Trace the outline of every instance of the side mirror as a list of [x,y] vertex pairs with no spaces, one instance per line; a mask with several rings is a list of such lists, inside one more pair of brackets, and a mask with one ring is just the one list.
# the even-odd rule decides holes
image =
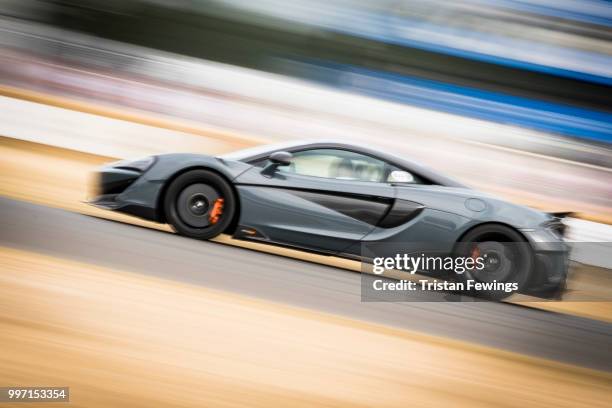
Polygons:
[[392,171],[388,178],[388,182],[393,183],[412,183],[415,181],[414,176],[410,173],[409,172],[396,170],[397,171]]
[[270,161],[278,166],[285,166],[290,165],[293,157],[291,153],[284,151],[279,151],[271,154],[269,158]]
[[279,151],[271,154],[268,159],[270,162],[261,172],[262,175],[266,177],[272,177],[275,172],[279,166],[285,166],[290,165],[293,157],[291,153],[284,151]]

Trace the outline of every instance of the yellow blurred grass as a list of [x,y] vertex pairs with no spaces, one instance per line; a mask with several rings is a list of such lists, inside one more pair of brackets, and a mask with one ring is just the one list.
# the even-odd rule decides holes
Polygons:
[[612,375],[487,348],[362,322],[151,277],[0,247],[0,263],[4,266],[0,278],[0,382],[4,385],[71,386],[71,406],[106,407],[269,406],[371,406],[384,407],[427,406],[466,406],[473,407],[512,406],[607,407],[612,390]]

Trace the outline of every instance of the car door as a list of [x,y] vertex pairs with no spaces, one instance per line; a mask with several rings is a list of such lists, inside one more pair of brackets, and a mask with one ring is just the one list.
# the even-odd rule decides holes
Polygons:
[[280,167],[270,175],[262,173],[263,167],[253,167],[234,180],[240,196],[241,213],[237,235],[246,238],[252,238],[304,248],[336,253],[340,252],[372,231],[392,205],[395,189],[386,182],[389,170],[388,165],[382,160],[352,151],[336,149],[313,149],[293,153],[291,165]]

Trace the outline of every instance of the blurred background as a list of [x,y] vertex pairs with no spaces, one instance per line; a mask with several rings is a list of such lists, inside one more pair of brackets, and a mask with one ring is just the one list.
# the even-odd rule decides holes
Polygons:
[[[571,211],[569,239],[586,242],[612,241],[612,53],[612,4],[603,0],[377,0],[173,0],[0,0],[0,195],[165,230],[161,227],[98,212],[82,205],[88,172],[102,163],[120,158],[183,151],[217,154],[259,144],[292,139],[337,139],[361,143],[406,156],[478,188],[545,211]],[[127,395],[141,396],[158,386],[160,378],[143,378],[136,394],[109,372],[129,366],[134,378],[155,368],[137,365],[148,359],[189,373],[183,382],[197,387],[208,374],[229,380],[216,383],[204,400],[176,397],[185,385],[175,383],[162,400],[164,406],[186,406],[204,402],[229,406],[259,397],[263,407],[291,397],[294,404],[403,406],[409,394],[426,405],[460,401],[427,387],[430,383],[455,381],[451,370],[467,370],[461,361],[469,357],[474,373],[499,374],[500,364],[513,381],[538,381],[507,396],[510,404],[606,406],[603,396],[610,393],[610,376],[506,356],[480,361],[476,351],[419,337],[401,344],[406,335],[324,319],[270,306],[253,305],[259,316],[248,323],[237,310],[227,311],[234,299],[180,303],[183,289],[124,275],[139,263],[124,265],[117,259],[145,259],[152,249],[123,254],[114,249],[115,260],[84,257],[80,246],[98,241],[91,237],[53,249],[20,231],[16,209],[5,205],[1,253],[9,271],[0,287],[7,299],[0,307],[7,328],[0,340],[5,349],[3,374],[11,384],[37,377],[48,386],[59,378],[82,387],[81,404],[96,405],[96,389],[112,392],[101,406],[118,406]],[[381,400],[366,392],[367,372],[344,370],[357,363],[373,372],[388,375],[394,356],[371,368],[369,345],[354,340],[359,333],[372,341],[391,341],[390,351],[439,347],[431,361],[410,353],[413,365],[401,365],[376,385],[394,396]],[[131,346],[147,343],[150,332],[163,328],[208,337],[207,328],[216,327],[228,336],[261,339],[254,347],[226,342],[221,334],[207,340],[224,351],[222,360],[203,345],[157,336],[138,356],[114,341],[123,337]],[[32,352],[26,339],[45,338],[60,349],[42,348],[38,358],[50,367],[63,364],[59,356],[71,356],[63,377],[44,376],[35,362],[23,369],[16,358]],[[467,406],[491,406],[502,381],[472,378],[455,385],[482,392],[476,401],[469,392],[456,396]],[[88,327],[101,337],[76,342],[51,329],[30,327],[36,313],[47,306],[50,314],[41,319],[74,333]],[[261,328],[282,331],[286,324],[306,336],[291,348],[292,337],[283,332],[273,339],[282,357],[268,355],[270,343],[262,340]],[[563,312],[611,321],[608,302]],[[611,268],[608,249],[596,246],[594,253],[579,254],[583,263]],[[507,346],[513,351],[537,350],[537,334],[531,333]],[[422,376],[431,365],[443,364],[414,388],[396,379],[416,373]],[[64,231],[50,225],[39,235],[47,238],[77,236],[87,229]],[[129,313],[111,318],[102,310],[115,310],[105,295],[115,294]],[[96,371],[86,371],[74,361],[91,357],[106,383],[96,384]],[[611,288],[610,275],[603,273],[587,289]],[[610,324],[598,322],[598,342],[610,341]],[[516,331],[528,326],[526,317],[509,312]],[[160,315],[159,289],[181,304],[165,304]],[[119,272],[128,288],[118,292],[110,283]],[[57,316],[83,309],[79,319],[67,323]],[[340,380],[332,387],[327,377],[314,379],[323,368]],[[564,338],[570,343],[589,342],[578,331]],[[88,301],[76,294],[92,286],[98,294]],[[322,330],[329,348],[305,330]],[[71,293],[76,297],[56,304],[53,295]],[[248,363],[232,363],[232,354],[238,349]],[[268,369],[256,382],[252,364]],[[95,263],[110,269],[82,275]],[[215,367],[204,374],[186,362]],[[557,396],[557,380],[573,384]],[[339,354],[353,341],[352,355],[340,358]],[[210,272],[228,268],[214,262],[207,264]],[[204,319],[197,311],[201,306],[213,310]],[[299,381],[292,381],[281,373],[299,373]],[[485,324],[477,330],[502,335]],[[596,368],[606,367],[610,359],[607,353]],[[30,293],[27,298],[10,297],[21,290]],[[319,359],[331,361],[329,366],[311,365]],[[144,399],[142,406],[155,406],[155,400]],[[228,398],[237,383],[242,392]],[[320,319],[330,327],[312,327]],[[47,219],[44,214],[21,220]],[[246,334],[235,328],[247,323]],[[272,317],[268,308],[285,317]],[[25,310],[25,323],[16,323]]]
[[[209,153],[246,145],[293,138],[325,138],[353,140],[409,156],[472,185],[544,209],[574,211],[589,219],[612,222],[612,123],[610,114],[612,107],[612,12],[608,1],[507,1],[503,0],[431,1],[217,1],[82,1],[1,0],[0,85],[140,112],[157,118],[161,115],[199,126],[241,134],[242,138],[220,138],[199,148]],[[120,138],[96,128],[74,133],[74,117],[50,113],[33,124],[30,116],[14,117],[10,106],[3,106],[1,135],[110,156],[125,156],[193,148],[138,132]]]

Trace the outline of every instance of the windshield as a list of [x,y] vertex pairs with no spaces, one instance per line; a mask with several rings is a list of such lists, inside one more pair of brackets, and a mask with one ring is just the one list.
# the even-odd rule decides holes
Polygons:
[[257,156],[270,152],[278,151],[287,149],[292,147],[297,144],[294,142],[279,142],[281,143],[268,144],[260,145],[243,149],[242,149],[219,156],[220,157],[227,160],[233,160],[244,161]]

